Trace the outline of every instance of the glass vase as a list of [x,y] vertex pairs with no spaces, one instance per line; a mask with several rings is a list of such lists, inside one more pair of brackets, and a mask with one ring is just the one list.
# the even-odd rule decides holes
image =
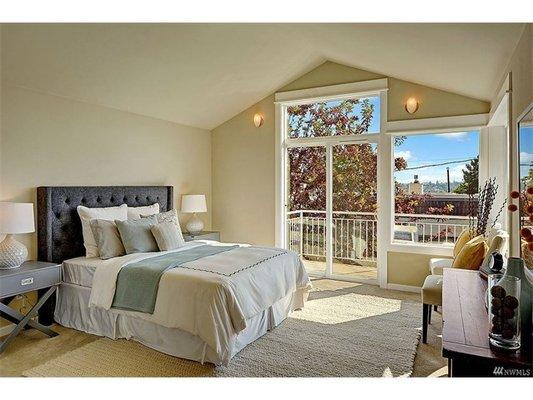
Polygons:
[[500,274],[491,274],[488,276],[489,336],[490,344],[498,348],[509,350],[516,350],[520,348],[520,300],[521,282],[519,278],[512,276]]

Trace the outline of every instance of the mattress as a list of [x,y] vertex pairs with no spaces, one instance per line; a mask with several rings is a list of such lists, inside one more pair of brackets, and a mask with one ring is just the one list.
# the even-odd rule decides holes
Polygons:
[[93,258],[79,257],[64,261],[62,265],[62,281],[66,283],[77,285],[85,287],[91,288],[95,271],[97,266],[101,265],[104,261],[98,258]]

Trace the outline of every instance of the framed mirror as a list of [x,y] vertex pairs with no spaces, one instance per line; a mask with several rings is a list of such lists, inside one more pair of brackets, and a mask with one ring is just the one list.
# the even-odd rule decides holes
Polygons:
[[[518,122],[519,166],[519,174],[520,192],[524,194],[528,187],[533,187],[533,105],[532,103],[524,113],[523,113]],[[533,231],[533,218],[529,216],[526,211],[527,205],[521,202],[520,207],[520,228],[528,227]],[[525,262],[529,270],[533,270],[533,252],[527,250],[527,243],[522,242],[521,247],[521,255]]]

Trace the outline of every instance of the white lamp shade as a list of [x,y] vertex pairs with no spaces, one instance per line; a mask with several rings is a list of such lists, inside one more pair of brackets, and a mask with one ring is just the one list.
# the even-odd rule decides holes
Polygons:
[[33,203],[22,203],[0,202],[0,233],[5,234],[12,234],[31,233],[35,231]]
[[205,195],[183,195],[182,200],[181,211],[184,213],[207,212],[207,207],[206,202]]

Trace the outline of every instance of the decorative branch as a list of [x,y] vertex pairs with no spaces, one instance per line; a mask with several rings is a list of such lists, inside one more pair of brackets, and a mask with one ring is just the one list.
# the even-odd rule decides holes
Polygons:
[[506,204],[507,204],[507,199],[505,199],[502,204],[496,216],[493,221],[492,226],[491,224],[491,229],[494,228],[504,209]]

